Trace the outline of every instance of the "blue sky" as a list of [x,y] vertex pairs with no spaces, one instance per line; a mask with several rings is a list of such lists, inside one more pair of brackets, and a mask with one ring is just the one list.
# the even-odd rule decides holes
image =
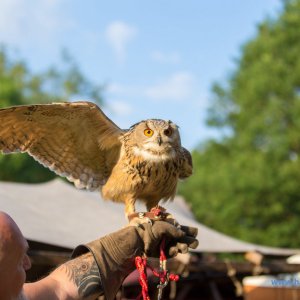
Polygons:
[[41,71],[54,64],[58,64],[62,48],[68,49],[79,65],[86,77],[96,84],[105,84],[106,88],[104,92],[105,105],[104,110],[110,118],[122,128],[126,128],[142,119],[151,118],[171,119],[180,127],[183,145],[191,149],[207,138],[218,134],[205,126],[206,112],[211,100],[211,86],[214,81],[224,81],[234,69],[234,59],[239,58],[241,46],[256,34],[256,25],[268,16],[275,16],[281,9],[281,0],[216,0],[204,1],[200,0],[178,1],[163,0],[159,1],[115,0],[106,1],[94,0],[0,0],[0,42],[5,44],[27,62],[30,69],[34,71]]

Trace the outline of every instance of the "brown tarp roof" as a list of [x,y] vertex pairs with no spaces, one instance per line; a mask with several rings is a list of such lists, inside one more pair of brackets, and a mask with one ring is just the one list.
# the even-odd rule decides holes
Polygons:
[[[77,245],[90,241],[119,229],[126,225],[126,220],[124,214],[124,205],[102,200],[98,193],[94,193],[76,189],[71,185],[59,179],[41,184],[27,184],[0,182],[0,210],[7,212],[12,216],[21,229],[26,239],[64,247],[73,248]],[[176,197],[174,202],[164,204],[168,211],[174,215],[178,221],[182,224],[198,227],[199,232],[198,237],[199,241],[199,245],[196,251],[203,252],[239,252],[258,251],[264,254],[275,255],[289,255],[300,253],[300,249],[285,249],[269,247],[247,243],[220,233],[207,227],[196,221],[184,200],[180,197]],[[143,211],[145,206],[139,205],[139,211]]]

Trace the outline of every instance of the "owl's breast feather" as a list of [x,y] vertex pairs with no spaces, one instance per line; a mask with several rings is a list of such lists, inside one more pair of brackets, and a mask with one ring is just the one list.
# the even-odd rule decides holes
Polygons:
[[171,151],[152,151],[149,149],[145,149],[134,146],[132,151],[134,156],[143,160],[151,162],[159,162],[167,160],[174,159],[176,156],[176,152],[172,149],[169,150]]
[[153,153],[147,150],[132,147],[131,151],[123,151],[122,155],[113,170],[107,182],[102,189],[102,195],[107,199],[111,199],[115,201],[120,201],[130,194],[138,198],[150,197],[159,198],[172,198],[175,192],[179,176],[179,168],[178,157],[175,152],[175,156],[172,152],[159,154]]

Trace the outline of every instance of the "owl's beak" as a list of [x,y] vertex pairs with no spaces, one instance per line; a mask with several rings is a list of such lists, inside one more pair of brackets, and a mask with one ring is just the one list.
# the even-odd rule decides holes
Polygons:
[[157,140],[160,147],[161,143],[162,145],[162,140],[161,136],[158,136]]

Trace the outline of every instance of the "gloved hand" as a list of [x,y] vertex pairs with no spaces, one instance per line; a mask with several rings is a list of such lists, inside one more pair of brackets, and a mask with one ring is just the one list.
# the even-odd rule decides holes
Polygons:
[[97,263],[105,295],[107,300],[113,300],[123,281],[135,268],[134,258],[143,254],[154,257],[159,257],[159,246],[163,238],[165,238],[165,251],[169,257],[175,256],[178,252],[183,253],[187,252],[189,248],[195,249],[198,245],[198,241],[196,239],[197,229],[192,227],[182,226],[178,228],[166,221],[154,221],[153,224],[147,223],[139,224],[139,226],[128,226],[123,229],[92,242],[86,245],[82,245],[76,248],[73,253],[73,258],[89,251],[92,253]]
[[195,249],[198,245],[196,238],[198,232],[197,228],[185,226],[175,226],[171,223],[166,220],[164,221],[154,221],[154,224],[149,223],[139,224],[138,229],[139,233],[144,243],[144,247],[143,251],[147,256],[154,257],[159,257],[160,251],[160,243],[162,242],[162,238],[165,238],[165,247],[166,255],[168,258],[176,256],[179,253],[186,253],[189,248]]

